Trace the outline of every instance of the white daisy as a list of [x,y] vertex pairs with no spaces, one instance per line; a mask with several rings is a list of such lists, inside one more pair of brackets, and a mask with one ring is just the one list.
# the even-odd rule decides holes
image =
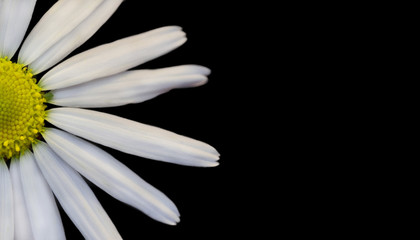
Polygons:
[[[179,26],[168,26],[99,46],[74,56],[60,63],[68,55],[92,36],[118,8],[123,0],[60,0],[45,14],[23,42],[16,62],[12,61],[23,39],[32,16],[36,0],[0,0],[0,239],[40,239],[66,239],[54,195],[72,221],[86,239],[121,239],[119,233],[82,176],[96,185],[115,198],[140,210],[155,220],[172,225],[179,223],[179,212],[171,200],[113,157],[87,140],[134,155],[167,162],[191,166],[210,167],[218,165],[219,153],[207,144],[165,130],[96,111],[83,109],[118,106],[145,101],[175,88],[195,87],[206,83],[210,70],[202,66],[186,65],[154,70],[127,70],[167,53],[182,45],[186,40],[185,34]],[[44,127],[45,120],[62,130]],[[45,103],[63,106],[49,109]],[[42,78],[37,80],[35,75],[47,71]]]

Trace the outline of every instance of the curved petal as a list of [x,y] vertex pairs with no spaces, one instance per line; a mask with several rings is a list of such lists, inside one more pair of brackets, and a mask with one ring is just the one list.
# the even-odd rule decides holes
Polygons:
[[29,217],[29,219],[35,239],[40,240],[48,239],[49,240],[56,240],[65,239],[64,231],[60,215],[52,192],[36,163],[34,156],[30,151],[26,151],[20,158],[19,162],[21,175],[21,182]]
[[94,11],[82,22],[72,31],[65,36],[52,46],[46,50],[46,51],[30,64],[30,68],[33,69],[33,73],[37,74],[46,70],[53,66],[59,62],[67,56],[73,51],[89,39],[111,16],[116,10],[122,2],[122,0],[105,0],[97,7],[98,8]]
[[79,54],[69,59],[58,65],[44,75],[39,84],[43,89],[48,90],[63,88],[86,82],[99,78],[108,76],[119,73],[165,54],[183,44],[186,40],[185,34],[180,27],[164,27],[141,34],[129,37],[107,44],[102,45]]
[[53,97],[49,102],[57,105],[64,106],[89,108],[108,107],[119,106],[132,103],[137,103],[145,101],[176,88],[183,88],[201,86],[207,82],[207,77],[210,73],[210,70],[202,66],[190,65],[179,66],[155,70],[142,70],[130,71],[107,77],[95,80],[82,84],[62,89],[52,91]]
[[0,57],[5,57],[6,55],[9,59],[13,57],[21,43],[27,30],[29,24],[32,17],[33,11],[37,0],[1,0],[0,3]]
[[24,42],[19,53],[19,63],[29,64],[42,55],[42,54],[72,31],[90,15],[98,6],[103,0],[60,0],[49,9],[33,29]]
[[94,145],[72,135],[56,129],[47,129],[43,135],[51,148],[71,166],[96,185],[115,198],[140,210],[152,218],[167,224],[174,225],[179,221],[179,213],[173,202],[158,190],[143,180],[127,167],[107,153]]
[[40,142],[34,146],[34,151],[37,163],[61,205],[75,225],[86,239],[122,239],[114,225],[92,191],[87,184],[79,174],[56,155],[47,144]]
[[90,110],[71,108],[55,108],[47,112],[47,120],[56,126],[81,137],[124,152],[152,159],[185,165],[207,167],[218,165],[219,155],[215,149],[208,144],[189,138],[155,127],[150,126],[112,115]]
[[10,172],[12,180],[13,191],[14,195],[14,214],[16,223],[14,227],[15,233],[14,240],[33,240],[34,238],[31,227],[28,213],[26,205],[22,186],[20,168],[20,164],[18,159],[12,159],[10,166]]
[[6,164],[4,160],[0,158],[0,240],[14,240],[14,223],[15,225],[14,216],[14,211],[13,194],[11,178],[10,173]]

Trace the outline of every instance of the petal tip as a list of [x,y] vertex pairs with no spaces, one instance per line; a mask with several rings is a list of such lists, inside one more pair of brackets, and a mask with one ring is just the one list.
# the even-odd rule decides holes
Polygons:
[[210,161],[203,163],[201,167],[207,168],[216,167],[220,165],[220,164],[216,159],[213,163],[213,161],[210,162]]
[[220,163],[219,162],[215,162],[209,167],[216,167],[220,165]]
[[174,215],[170,217],[165,219],[155,219],[158,221],[167,225],[171,226],[175,226],[180,222],[180,218],[179,215]]

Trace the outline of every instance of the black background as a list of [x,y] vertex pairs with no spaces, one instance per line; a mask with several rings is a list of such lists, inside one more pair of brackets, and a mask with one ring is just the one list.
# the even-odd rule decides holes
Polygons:
[[[251,195],[257,194],[256,188],[243,179],[254,177],[243,173],[251,158],[250,154],[241,154],[252,150],[239,143],[253,141],[246,138],[251,130],[243,113],[243,109],[251,105],[253,96],[244,91],[244,86],[249,86],[249,76],[240,74],[249,71],[246,66],[238,63],[247,61],[249,50],[242,48],[242,42],[247,40],[241,29],[245,23],[233,13],[242,11],[238,6],[230,7],[221,4],[197,2],[193,4],[180,1],[173,3],[154,1],[150,2],[127,0],[91,39],[70,55],[71,56],[96,46],[167,25],[180,25],[187,34],[188,41],[180,48],[164,56],[135,68],[138,69],[149,69],[188,64],[197,64],[209,67],[212,71],[207,85],[193,89],[175,90],[143,103],[99,110],[144,123],[156,126],[209,143],[221,153],[220,166],[213,168],[199,168],[180,166],[151,160],[129,155],[108,148],[102,147],[125,164],[145,180],[163,192],[175,202],[181,214],[181,222],[176,226],[168,226],[150,219],[142,213],[112,198],[95,186],[91,184],[93,190],[124,239],[143,239],[171,237],[184,237],[198,239],[205,237],[227,237],[250,232],[249,223],[256,219],[251,219],[253,203],[247,202]],[[37,3],[28,33],[42,16],[56,1],[42,0]],[[60,207],[67,239],[84,239],[81,235]],[[238,55],[239,51],[245,51],[246,54]]]

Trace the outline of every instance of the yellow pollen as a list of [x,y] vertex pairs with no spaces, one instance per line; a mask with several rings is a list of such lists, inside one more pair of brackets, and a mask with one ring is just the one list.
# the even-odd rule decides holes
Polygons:
[[35,142],[43,128],[45,116],[46,100],[32,73],[24,65],[12,62],[6,58],[0,58],[0,158],[10,159],[12,157],[17,156],[22,152],[30,148],[31,144]]

